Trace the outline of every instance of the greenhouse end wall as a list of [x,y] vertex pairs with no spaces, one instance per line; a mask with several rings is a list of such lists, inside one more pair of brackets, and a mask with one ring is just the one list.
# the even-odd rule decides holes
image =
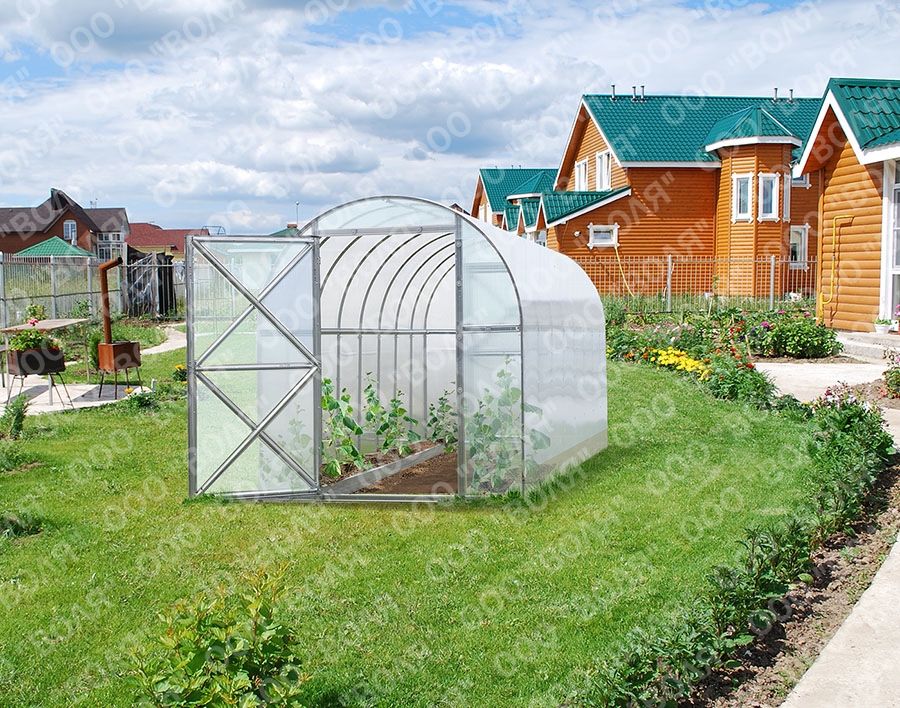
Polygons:
[[[189,287],[189,428],[191,451],[191,494],[214,493],[243,498],[366,501],[436,500],[454,494],[470,496],[528,490],[554,473],[606,447],[606,371],[603,309],[595,289],[583,271],[566,257],[434,203],[407,197],[377,197],[343,204],[312,221],[295,240],[278,237],[202,237],[188,245]],[[373,398],[383,408],[401,409],[414,438],[435,437],[434,417],[438,406],[455,425],[459,440],[454,453],[425,445],[400,461],[363,463],[335,479],[322,475],[342,440],[362,454],[382,447],[388,435],[368,426]],[[431,488],[404,492],[403,479],[413,479],[427,460],[440,473]],[[336,435],[334,411],[322,410],[322,401],[348,411],[358,429]]]

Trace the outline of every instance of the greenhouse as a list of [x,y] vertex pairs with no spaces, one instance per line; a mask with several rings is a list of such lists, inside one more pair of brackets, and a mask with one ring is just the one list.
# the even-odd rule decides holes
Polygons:
[[527,491],[554,474],[604,449],[608,440],[604,316],[599,296],[587,275],[569,258],[437,203],[410,197],[373,197],[350,202],[325,213],[294,234],[274,236],[193,236],[187,247],[190,495],[214,494],[245,499],[373,501],[410,501]]

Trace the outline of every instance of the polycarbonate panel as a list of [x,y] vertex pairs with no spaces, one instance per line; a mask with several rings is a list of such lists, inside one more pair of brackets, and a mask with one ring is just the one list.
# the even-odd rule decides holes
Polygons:
[[467,493],[475,495],[522,491],[524,468],[522,433],[522,391],[520,341],[518,332],[479,332],[465,334],[463,351],[464,383],[463,401],[465,445],[464,455],[467,474]]
[[495,248],[481,233],[470,225],[466,224],[462,231],[462,257],[463,325],[519,325],[520,315],[518,296],[506,266]]
[[397,231],[404,229],[412,230],[423,225],[453,224],[455,220],[455,213],[439,204],[422,200],[405,197],[376,197],[359,200],[342,205],[318,217],[316,224],[319,232],[335,229],[357,228],[356,229],[389,227]]
[[226,459],[236,445],[250,434],[251,428],[220,400],[202,383],[198,383],[196,394],[196,440],[191,444],[196,450],[196,475],[198,487],[202,488]]
[[578,463],[605,448],[607,443],[607,410],[604,312],[596,288],[581,268],[569,258],[490,226],[478,226],[502,255],[517,285],[523,313],[523,352],[527,486],[536,484],[554,472]]
[[223,267],[239,281],[241,285],[253,295],[258,296],[263,289],[273,281],[290,262],[305,250],[309,250],[309,244],[296,242],[274,243],[268,239],[255,241],[237,237],[241,240],[229,241],[202,241],[204,246]]

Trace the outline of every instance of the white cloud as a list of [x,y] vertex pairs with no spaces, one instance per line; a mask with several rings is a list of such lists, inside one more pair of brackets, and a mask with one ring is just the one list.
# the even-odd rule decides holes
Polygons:
[[[102,205],[125,205],[133,220],[152,220],[170,227],[202,225],[217,215],[244,230],[271,230],[294,218],[294,201],[301,200],[301,217],[310,217],[345,198],[373,192],[406,193],[469,204],[476,168],[492,164],[556,166],[581,93],[644,84],[651,93],[676,93],[697,88],[716,94],[769,94],[773,86],[819,96],[829,75],[885,76],[900,28],[899,3],[829,0],[801,3],[693,3],[694,9],[674,0],[625,1],[604,3],[503,0],[444,4],[431,19],[424,14],[428,3],[321,0],[299,5],[287,0],[169,2],[144,0],[103,5],[116,28],[109,36],[94,6],[33,0],[40,11],[28,21],[5,4],[0,11],[0,51],[10,78],[0,98],[9,117],[0,136],[0,203],[33,205],[44,199],[51,186],[70,185],[87,199],[100,195]],[[319,7],[341,8],[320,25]],[[50,133],[35,133],[51,118]],[[64,68],[52,60],[73,58]]]

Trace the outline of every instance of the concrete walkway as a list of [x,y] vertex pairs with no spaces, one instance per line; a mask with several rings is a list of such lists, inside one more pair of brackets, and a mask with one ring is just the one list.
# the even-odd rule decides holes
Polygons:
[[[781,708],[900,708],[900,605],[900,544],[895,544],[890,555],[848,617],[783,704]],[[865,358],[855,363],[817,363],[813,362],[759,363],[757,368],[769,374],[782,393],[790,393],[805,402],[820,396],[830,385],[840,382],[852,385],[866,383],[879,379],[886,368],[885,362],[874,357],[875,349],[852,353]],[[896,444],[900,443],[900,410],[886,409],[885,417]]]
[[[30,397],[29,413],[34,414],[93,407],[110,403],[127,395],[126,388],[131,388],[130,392],[150,390],[148,386],[141,387],[137,385],[135,371],[128,371],[130,384],[125,383],[123,374],[120,373],[118,391],[113,386],[114,377],[108,377],[104,384],[101,398],[99,384],[82,384],[66,383],[65,387],[57,385],[50,396],[48,377],[30,375],[13,383],[10,376],[6,377],[7,388],[0,388],[0,413],[5,407],[11,385],[13,398],[23,392]],[[175,350],[186,347],[186,334],[177,330],[172,326],[165,326],[167,340],[161,344],[141,351],[142,356]],[[70,405],[66,392],[71,399]]]

